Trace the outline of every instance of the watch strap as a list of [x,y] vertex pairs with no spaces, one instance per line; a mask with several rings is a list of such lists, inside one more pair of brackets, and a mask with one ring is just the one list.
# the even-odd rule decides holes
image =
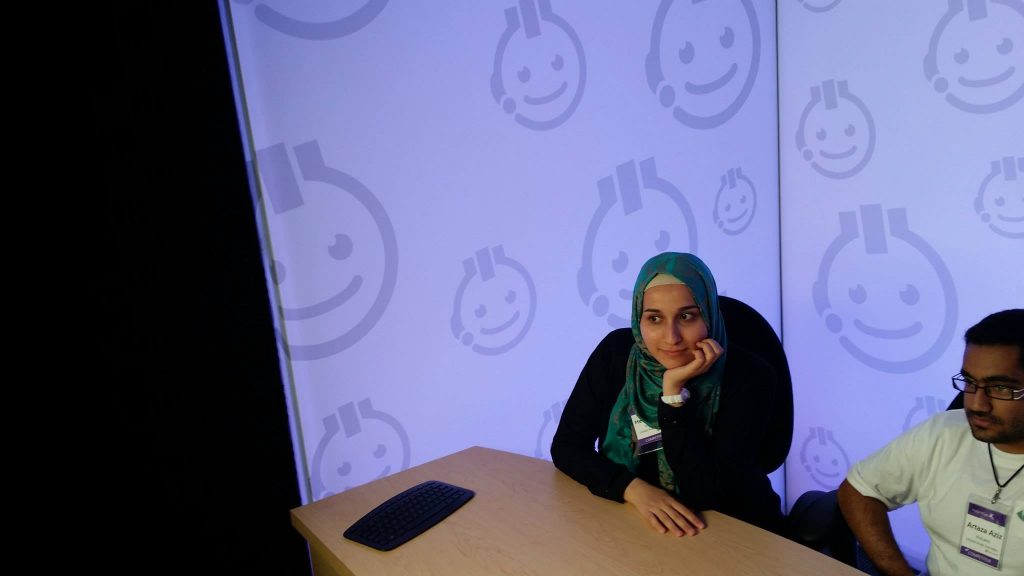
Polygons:
[[685,403],[690,397],[690,392],[685,388],[681,388],[680,394],[674,395],[664,395],[660,397],[663,403],[670,404],[678,404]]

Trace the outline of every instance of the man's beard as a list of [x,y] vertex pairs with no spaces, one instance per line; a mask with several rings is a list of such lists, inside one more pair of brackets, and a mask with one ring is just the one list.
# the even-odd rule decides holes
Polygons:
[[[1004,419],[985,412],[965,410],[972,434],[977,440],[993,444],[1007,444],[1024,440],[1024,420],[1012,420],[1008,422]],[[986,420],[987,427],[983,429],[976,428],[969,418],[972,416]]]

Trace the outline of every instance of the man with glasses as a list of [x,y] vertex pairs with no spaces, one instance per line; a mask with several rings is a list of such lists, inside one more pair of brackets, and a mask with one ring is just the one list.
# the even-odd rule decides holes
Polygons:
[[989,315],[965,333],[966,346],[961,371],[951,379],[954,388],[964,392],[964,409],[939,413],[852,467],[837,496],[845,519],[869,557],[883,575],[915,575],[896,544],[887,512],[916,501],[931,541],[926,564],[930,574],[1024,575],[1024,376],[1024,309],[1011,309]]

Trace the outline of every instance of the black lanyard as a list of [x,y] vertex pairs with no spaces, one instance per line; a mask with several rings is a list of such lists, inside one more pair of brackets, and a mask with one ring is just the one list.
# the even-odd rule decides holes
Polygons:
[[991,444],[987,444],[990,461],[994,478],[997,485],[997,489],[992,498],[990,503],[995,504],[999,499],[1002,489],[1008,485],[1024,468],[1024,463],[1010,477],[1006,482],[1002,483],[999,482],[998,475],[994,463]]

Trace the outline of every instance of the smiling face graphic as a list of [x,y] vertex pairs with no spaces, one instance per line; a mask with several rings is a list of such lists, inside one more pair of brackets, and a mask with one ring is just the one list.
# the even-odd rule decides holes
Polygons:
[[546,24],[547,33],[530,38],[515,36],[509,44],[502,66],[502,78],[510,98],[517,102],[516,110],[525,117],[539,122],[550,121],[564,112],[572,102],[579,88],[580,63],[576,50],[569,38],[556,27]]
[[870,349],[873,355],[886,354],[897,356],[903,354],[894,354],[899,348],[894,341],[906,341],[921,336],[930,320],[942,316],[942,288],[927,262],[909,246],[903,243],[892,242],[888,252],[883,254],[858,254],[859,247],[853,244],[837,256],[830,281],[829,295],[834,311],[849,328],[842,333],[861,350]]
[[518,123],[530,129],[549,129],[559,125],[569,118],[579,104],[585,84],[585,59],[581,44],[574,31],[567,22],[553,13],[547,0],[521,2],[519,7],[506,10],[507,27],[499,42],[492,77],[492,94],[506,113],[512,114]]
[[598,184],[601,203],[593,218],[584,242],[584,259],[578,278],[578,289],[595,316],[607,317],[607,323],[613,327],[629,326],[633,285],[643,263],[653,255],[664,251],[697,252],[697,237],[692,210],[685,198],[671,183],[658,177],[654,159],[646,159],[639,164],[639,178],[636,162],[627,162],[617,167],[615,176],[602,179]]
[[315,498],[319,499],[366,483],[406,469],[410,459],[408,438],[402,425],[388,414],[375,410],[367,397],[357,404],[350,402],[343,405],[335,412],[322,419],[324,431],[311,459],[312,483]]
[[390,300],[397,272],[397,246],[389,218],[378,201],[366,187],[350,176],[325,166],[316,141],[295,147],[295,155],[303,180],[298,179],[283,145],[276,145],[258,152],[267,230],[273,242],[271,273],[277,288],[278,301],[285,324],[281,339],[290,358],[294,360],[318,359],[334,354],[354,344],[374,326]]
[[370,424],[364,434],[340,441],[332,447],[331,453],[335,457],[326,470],[325,483],[337,486],[337,491],[344,491],[368,482],[387,476],[400,470],[400,447],[394,432],[379,424]]
[[386,255],[373,218],[352,196],[341,194],[327,186],[308,182],[304,187],[305,206],[267,219],[271,237],[289,238],[287,244],[282,242],[274,250],[273,277],[278,286],[284,319],[288,322],[288,342],[292,357],[303,347],[331,341],[355,327],[366,312],[372,309],[376,296],[380,293]]
[[1024,2],[1013,0],[990,2],[983,0],[966,0],[966,3],[951,3],[950,11],[941,19],[933,34],[930,47],[925,62],[926,75],[937,92],[945,94],[947,100],[957,108],[971,113],[989,113],[1004,109],[1019,101],[1024,95]]
[[752,88],[760,58],[760,32],[756,14],[749,0],[727,3],[680,0],[663,2],[657,13],[652,38],[651,52],[647,61],[648,82],[663,106],[672,108],[674,117],[684,124],[697,128],[709,128],[719,125],[732,117],[744,103]]
[[633,286],[642,264],[653,255],[667,251],[692,252],[690,237],[678,205],[670,198],[657,192],[645,192],[644,197],[644,208],[627,215],[615,210],[610,211],[602,223],[594,245],[592,273],[600,295],[607,303],[609,325],[618,327],[629,326]]
[[811,89],[812,96],[802,115],[797,136],[797,144],[804,159],[810,162],[813,168],[823,175],[833,178],[846,178],[859,172],[867,163],[873,152],[875,134],[873,120],[861,101],[850,93],[845,82],[835,82],[830,80]]
[[724,232],[731,235],[739,234],[747,228],[753,220],[757,203],[757,197],[751,181],[737,168],[729,170],[727,174],[722,176],[721,183],[716,199],[713,216],[717,226]]
[[838,335],[842,348],[863,363],[881,371],[903,373],[918,369],[934,361],[949,344],[956,315],[955,289],[947,268],[932,248],[906,228],[905,212],[900,209],[889,210],[888,219],[890,232],[886,233],[883,214],[880,205],[862,206],[863,232],[861,236],[852,212],[843,215],[846,237],[840,236],[831,246],[819,272],[819,279],[814,288],[815,305],[822,314],[829,331]]
[[512,348],[523,338],[532,323],[536,306],[536,291],[528,272],[517,262],[505,256],[503,248],[499,246],[491,250],[483,249],[477,252],[476,258],[468,259],[463,262],[464,276],[456,293],[452,323],[453,334],[466,346],[471,346],[475,352],[487,355],[499,354]]
[[489,343],[492,348],[500,341],[509,341],[522,331],[529,313],[530,301],[530,291],[524,279],[515,270],[505,267],[495,268],[495,275],[488,280],[473,282],[467,287],[463,301],[463,317],[469,331],[477,335],[474,341],[482,345]]
[[834,440],[832,431],[818,427],[812,429],[801,450],[801,463],[814,481],[821,486],[833,489],[839,485],[849,467],[849,461],[844,449]]
[[317,265],[336,268],[336,272],[325,275],[334,281],[319,287],[310,287],[303,295],[295,294],[283,307],[285,319],[302,320],[331,312],[342,306],[357,295],[363,283],[363,275],[350,271],[346,272],[343,264],[353,256],[355,242],[348,234],[338,231],[319,232],[306,227],[307,234],[299,238],[300,242],[297,251],[304,257],[288,259],[294,265],[288,266],[281,260],[273,260],[274,281],[281,287],[304,285],[302,276],[310,276],[316,269]]
[[1024,157],[1006,157],[999,161],[993,162],[991,171],[982,183],[978,196],[975,201],[975,209],[982,221],[987,224],[992,231],[1007,238],[1024,238]]
[[633,286],[642,264],[653,255],[667,251],[686,252],[680,245],[686,243],[686,234],[679,231],[677,221],[673,221],[668,210],[679,210],[663,199],[655,198],[648,204],[652,208],[626,216],[612,212],[606,219],[598,236],[593,255],[593,276],[598,287],[598,297],[605,303],[599,307],[608,309],[608,324],[615,327],[629,326]]

